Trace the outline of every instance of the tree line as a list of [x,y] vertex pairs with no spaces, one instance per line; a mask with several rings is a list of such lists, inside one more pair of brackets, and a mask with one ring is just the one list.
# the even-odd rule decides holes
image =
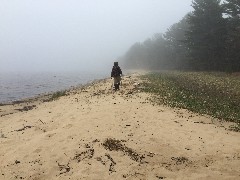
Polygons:
[[163,34],[159,33],[141,43],[139,42],[133,44],[123,57],[118,60],[122,61],[125,67],[129,69],[141,68],[154,70],[165,69],[188,70],[211,71],[226,71],[233,72],[240,71],[240,0],[225,0],[222,4],[220,0],[193,0],[192,5],[193,11],[184,16],[179,22],[174,24]]

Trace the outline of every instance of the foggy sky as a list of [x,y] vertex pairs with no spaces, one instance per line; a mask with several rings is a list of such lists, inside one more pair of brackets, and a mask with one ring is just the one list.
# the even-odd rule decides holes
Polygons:
[[179,21],[184,15],[192,10],[191,6],[191,0],[0,0],[0,72],[5,71],[9,72],[14,71],[73,71],[92,70],[96,68],[100,70],[111,67],[114,60],[125,53],[132,44],[136,42],[141,42],[150,37],[156,33],[163,33],[173,24]]

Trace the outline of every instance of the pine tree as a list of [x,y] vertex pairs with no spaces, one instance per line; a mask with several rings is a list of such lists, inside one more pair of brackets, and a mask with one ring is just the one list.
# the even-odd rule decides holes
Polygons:
[[225,0],[225,2],[223,6],[224,6],[225,10],[225,12],[233,18],[234,17],[240,16],[240,1],[238,0]]
[[222,14],[222,8],[220,4],[221,0],[193,0],[192,5],[194,10],[188,17],[188,22],[190,26],[188,31],[186,33],[186,37],[187,41],[186,42],[191,59],[192,67],[198,70],[219,70],[223,66],[224,62],[224,55],[225,49],[224,51],[225,35],[225,21]]
[[224,10],[227,16],[227,41],[226,47],[227,51],[228,69],[231,71],[240,71],[240,0],[225,0],[227,1],[223,4]]
[[172,66],[176,69],[188,69],[188,59],[186,51],[187,51],[185,41],[186,41],[185,32],[189,29],[189,25],[187,21],[188,14],[182,18],[179,22],[172,25],[167,31],[164,36],[167,42],[167,46],[170,52],[168,56],[169,61],[171,61]]

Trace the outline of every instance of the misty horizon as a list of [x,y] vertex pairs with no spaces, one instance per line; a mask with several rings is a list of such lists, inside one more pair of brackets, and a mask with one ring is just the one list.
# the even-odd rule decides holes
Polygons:
[[18,1],[12,1],[2,0],[0,8],[0,22],[1,20],[0,29],[0,72],[29,71],[88,71],[96,69],[99,71],[104,70],[112,66],[113,61],[124,54],[133,43],[143,41],[148,38],[150,38],[156,33],[164,33],[172,24],[176,23],[185,15],[191,11],[191,0],[177,1],[173,0],[169,1],[157,0],[148,1],[144,0],[140,1],[135,0],[131,1],[111,1],[107,0],[99,1],[79,1],[73,0],[69,1],[59,0],[44,0],[37,2],[28,0]]

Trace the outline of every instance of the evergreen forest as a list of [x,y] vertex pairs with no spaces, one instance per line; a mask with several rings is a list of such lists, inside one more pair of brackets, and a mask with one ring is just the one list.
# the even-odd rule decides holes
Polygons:
[[212,71],[235,72],[240,72],[240,0],[193,0],[191,5],[193,10],[187,14],[178,22],[169,27],[165,33],[159,33],[148,39],[143,42],[137,42],[131,46],[129,50],[121,57],[119,59],[123,64],[125,68],[130,69],[164,70],[177,70],[200,71]]

